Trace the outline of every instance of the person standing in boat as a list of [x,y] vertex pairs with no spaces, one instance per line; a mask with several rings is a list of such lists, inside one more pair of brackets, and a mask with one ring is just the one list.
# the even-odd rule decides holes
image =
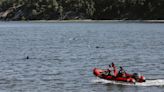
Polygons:
[[108,75],[112,75],[112,76],[116,77],[118,73],[117,68],[113,62],[111,63],[113,64],[109,65],[108,71]]
[[117,68],[113,62],[112,61],[112,65],[114,76],[116,77],[118,73],[118,72]]

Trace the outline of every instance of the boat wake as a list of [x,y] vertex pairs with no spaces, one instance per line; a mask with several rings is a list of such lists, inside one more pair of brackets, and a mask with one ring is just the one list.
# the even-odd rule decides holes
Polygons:
[[133,84],[131,83],[120,82],[107,80],[97,78],[97,79],[92,80],[93,83],[97,83],[108,84],[112,84],[123,85],[136,86],[164,86],[164,79],[154,79],[150,80],[152,79],[146,80],[146,82]]

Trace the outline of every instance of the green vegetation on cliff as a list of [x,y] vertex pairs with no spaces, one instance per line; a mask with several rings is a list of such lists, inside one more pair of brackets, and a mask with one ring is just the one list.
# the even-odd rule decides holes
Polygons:
[[113,19],[128,20],[143,20],[141,19],[147,20],[147,19],[151,20],[155,20],[164,19],[164,0],[0,0],[0,19],[3,20],[57,20],[78,19],[86,19],[103,20],[107,19],[109,20]]

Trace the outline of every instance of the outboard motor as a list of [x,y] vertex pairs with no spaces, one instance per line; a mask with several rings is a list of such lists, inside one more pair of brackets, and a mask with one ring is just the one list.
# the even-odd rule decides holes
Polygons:
[[140,74],[138,73],[133,73],[133,76],[132,77],[137,81],[139,81]]
[[134,73],[133,76],[133,78],[139,82],[146,82],[146,80],[144,76],[142,76],[138,73]]
[[136,73],[133,73],[133,78],[137,79],[138,77],[139,79],[140,74]]
[[144,76],[141,76],[140,79],[141,82],[146,82],[146,80]]

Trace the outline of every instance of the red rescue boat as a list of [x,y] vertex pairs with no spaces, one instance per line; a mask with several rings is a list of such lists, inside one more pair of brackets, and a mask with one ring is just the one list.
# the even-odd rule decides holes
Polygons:
[[127,74],[124,76],[115,76],[109,75],[107,74],[108,70],[98,69],[100,68],[95,68],[93,69],[93,73],[96,77],[100,77],[99,78],[108,80],[117,81],[123,82],[134,83],[138,82],[141,83],[146,81],[144,76],[141,76],[136,73],[132,74],[125,73]]

